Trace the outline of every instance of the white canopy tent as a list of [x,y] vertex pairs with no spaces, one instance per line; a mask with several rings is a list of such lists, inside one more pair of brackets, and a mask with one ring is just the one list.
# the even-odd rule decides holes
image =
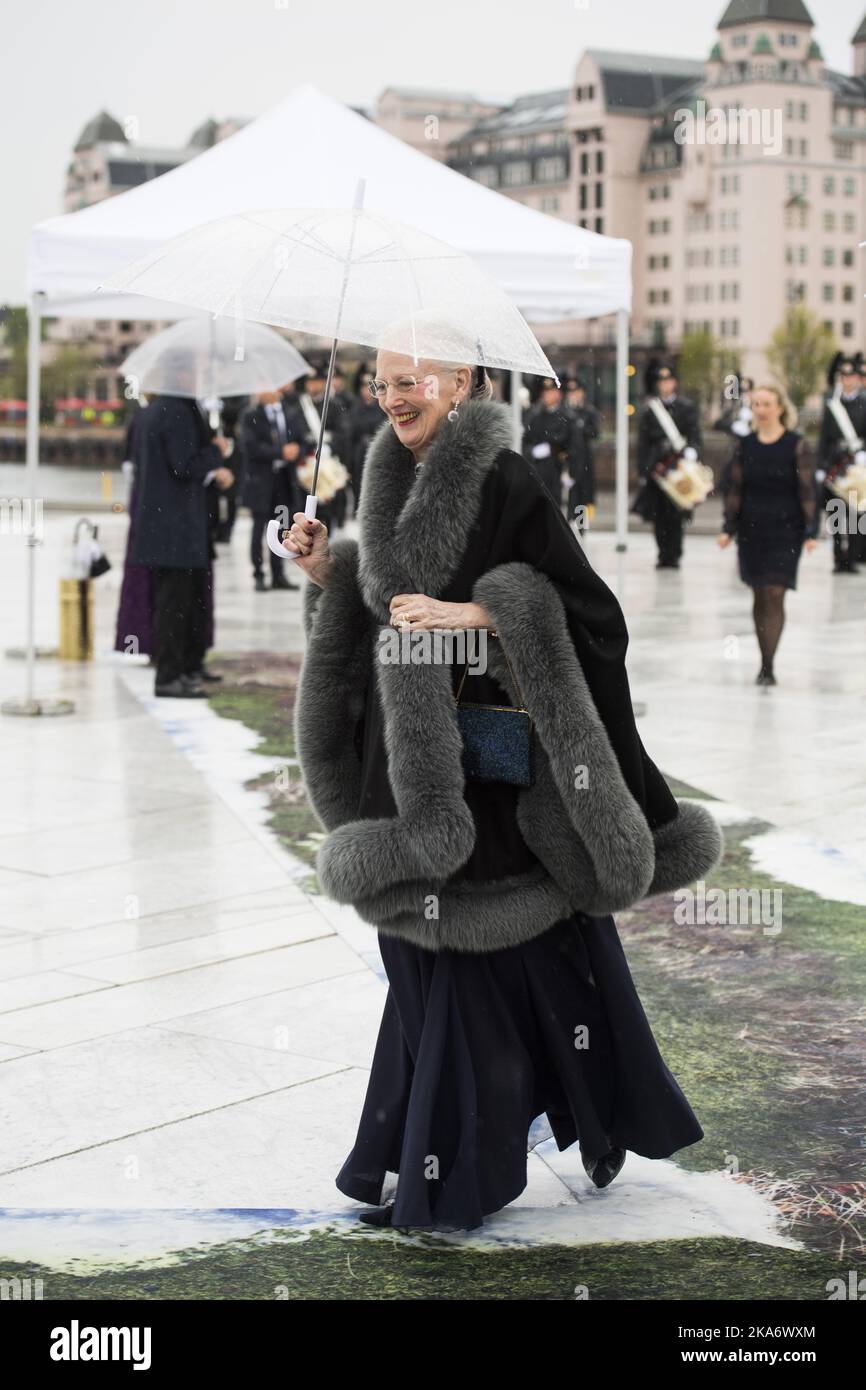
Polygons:
[[[230,213],[257,208],[302,206],[343,208],[351,206],[358,180],[366,180],[365,206],[410,223],[470,254],[499,284],[533,325],[614,314],[617,318],[616,423],[617,541],[623,550],[627,531],[627,390],[628,320],[631,303],[631,243],[601,236],[529,208],[474,181],[419,152],[309,84],[303,84],[275,108],[200,155],[152,181],[87,208],[36,224],[31,235],[27,280],[30,323],[28,387],[27,466],[31,497],[35,498],[38,457],[39,348],[41,316],[167,320],[190,316],[190,309],[138,296],[100,294],[97,287],[110,274],[188,228]],[[30,547],[28,698],[32,693],[33,631],[33,551]],[[520,407],[516,380],[512,390],[516,437],[519,443]]]

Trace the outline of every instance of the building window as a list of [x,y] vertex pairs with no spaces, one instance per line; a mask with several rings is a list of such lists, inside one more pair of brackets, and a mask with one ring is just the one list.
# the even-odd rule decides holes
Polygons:
[[587,151],[582,151],[580,157],[580,174],[585,177],[589,172],[589,155]]
[[845,232],[854,233],[856,224],[855,214],[847,212],[842,215],[842,227]]
[[854,301],[854,287],[849,284],[842,285],[842,292],[841,297],[843,302],[849,303]]
[[603,217],[597,216],[595,219],[595,224],[594,229],[596,233],[603,234],[603,224],[604,220]]
[[828,175],[823,178],[823,188],[822,190],[825,195],[833,195],[835,192],[835,179],[833,175]]
[[854,325],[852,321],[843,321],[842,328],[842,336],[846,338],[852,338],[854,335]]
[[825,302],[833,302],[835,297],[835,285],[826,283],[822,285],[822,300]]
[[844,266],[849,267],[854,266],[854,252],[850,249],[844,249],[841,254],[841,261]]
[[[583,183],[579,185],[579,210],[584,212],[587,208],[587,185]],[[649,230],[653,230],[652,223]]]
[[528,161],[515,161],[503,165],[503,185],[508,186],[516,186],[531,183],[531,167]]
[[566,160],[561,156],[555,155],[541,158],[536,161],[536,182],[560,182],[566,177]]
[[604,171],[604,153],[601,149],[596,152],[596,173],[601,175]]
[[827,266],[831,266],[835,264],[835,249],[831,247],[824,247],[823,254],[822,263]]
[[843,181],[843,192],[845,196],[856,196],[856,181],[854,178],[846,177]]
[[600,181],[595,184],[595,208],[600,210],[603,206],[603,185]]
[[851,141],[834,141],[834,153],[835,157],[841,160],[852,160],[854,157],[854,143]]
[[473,172],[472,176],[474,180],[487,187],[495,188],[499,186],[498,169],[496,165],[489,165],[485,166],[478,166]]
[[543,196],[540,200],[540,211],[548,213],[558,213],[560,205],[560,201],[558,197],[554,196]]
[[835,230],[835,214],[831,211],[825,211],[823,215],[823,227],[825,231],[831,232]]

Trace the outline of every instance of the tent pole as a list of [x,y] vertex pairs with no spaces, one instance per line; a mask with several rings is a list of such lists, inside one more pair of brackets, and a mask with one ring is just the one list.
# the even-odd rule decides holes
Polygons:
[[621,553],[627,550],[628,518],[628,384],[627,371],[629,348],[629,315],[627,310],[619,309],[616,315],[616,400],[615,423],[616,457],[615,472],[616,550]]
[[523,428],[520,395],[522,384],[522,372],[511,370],[511,415],[515,450],[519,454],[522,450]]
[[41,357],[41,293],[35,291],[28,301],[27,400],[25,490],[27,497],[22,499],[22,524],[27,550],[26,645],[24,651],[26,661],[25,696],[23,700],[11,699],[3,702],[0,710],[3,714],[20,715],[64,714],[74,711],[74,703],[69,700],[38,701],[35,697],[35,551],[42,538],[42,506],[37,507]]
[[26,437],[26,486],[29,512],[27,526],[27,622],[25,704],[31,707],[34,703],[35,645],[35,548],[37,543],[36,500],[39,442],[40,387],[41,371],[41,314],[39,296],[34,293],[28,302],[27,410]]

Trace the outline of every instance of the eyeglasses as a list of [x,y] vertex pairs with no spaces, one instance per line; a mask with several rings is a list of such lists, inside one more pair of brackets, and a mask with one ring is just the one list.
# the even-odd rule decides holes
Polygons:
[[373,379],[368,384],[368,388],[373,396],[378,399],[385,399],[389,385],[400,395],[410,395],[423,386],[426,397],[432,399],[438,397],[439,387],[438,376],[434,373],[428,373],[421,377],[417,377],[413,375],[404,375],[391,382],[380,379]]

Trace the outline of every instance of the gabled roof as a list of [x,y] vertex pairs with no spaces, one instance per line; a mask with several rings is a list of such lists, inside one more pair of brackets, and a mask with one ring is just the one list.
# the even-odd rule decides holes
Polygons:
[[718,30],[756,21],[774,21],[786,23],[797,23],[813,26],[814,22],[803,0],[731,0],[717,25]]
[[530,134],[536,131],[559,127],[565,128],[565,120],[568,109],[569,89],[555,89],[550,91],[531,94],[519,98],[506,109],[481,119],[459,137],[458,144],[479,137],[503,136],[521,134]]
[[851,41],[853,44],[866,42],[866,17],[865,15]]
[[704,64],[702,60],[675,58],[654,54],[622,53],[608,50],[588,49],[587,53],[596,63],[600,70],[607,109],[634,110],[646,111],[668,100],[691,81],[704,77]]
[[74,146],[75,151],[90,148],[99,143],[112,142],[128,143],[125,131],[118,121],[107,112],[102,111],[85,125]]

